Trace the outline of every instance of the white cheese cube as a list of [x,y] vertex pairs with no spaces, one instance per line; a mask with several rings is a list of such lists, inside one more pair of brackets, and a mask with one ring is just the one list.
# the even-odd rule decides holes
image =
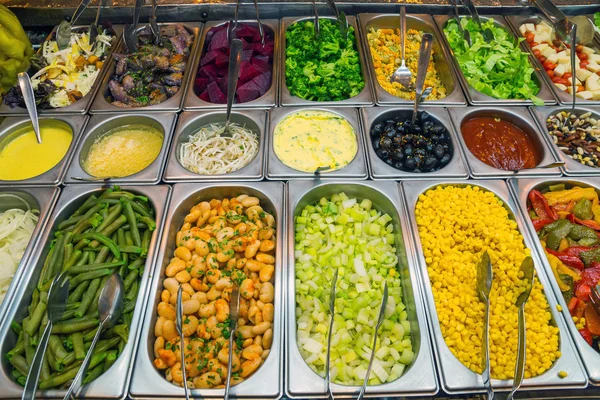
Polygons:
[[591,100],[593,96],[593,93],[589,91],[582,91],[577,93],[577,97],[583,98],[583,99],[587,100]]
[[547,47],[545,50],[541,51],[541,55],[542,55],[547,58],[551,56],[556,54],[555,50],[550,47]]
[[586,90],[590,91],[594,92],[592,91],[600,90],[600,84],[599,80],[600,78],[597,74],[593,73],[588,78],[585,83]]
[[549,48],[549,45],[546,43],[541,43],[533,47],[533,50],[539,50],[540,52],[540,53]]
[[524,24],[519,27],[519,32],[520,30],[521,35],[525,36],[526,32],[527,32],[526,25]]
[[588,77],[592,75],[592,72],[585,69],[580,69],[580,68],[576,70],[576,76],[579,81],[584,82],[588,79]]
[[600,65],[594,62],[590,62],[587,66],[586,68],[590,71],[596,73],[600,71]]
[[588,60],[591,61],[593,61],[597,63],[600,63],[600,54],[592,54],[588,56]]
[[595,53],[596,51],[593,49],[589,47],[585,46],[583,46],[582,52],[588,55],[588,56]]
[[564,64],[559,64],[554,70],[554,75],[560,77],[566,72],[566,68]]
[[524,24],[526,31],[531,32],[535,32],[536,30],[536,28],[534,24],[532,23],[527,23],[525,24]]
[[[576,84],[577,85],[579,86],[582,85],[581,81],[579,79],[575,78]],[[569,77],[568,79],[569,85],[573,85],[572,84],[573,77]]]
[[554,64],[558,64],[558,56],[555,52],[555,54],[549,55],[546,60]]
[[566,86],[563,84],[558,83],[554,83],[554,85],[558,88],[563,91],[567,91],[567,86]]
[[593,96],[592,99],[593,100],[600,100],[600,89],[592,91]]

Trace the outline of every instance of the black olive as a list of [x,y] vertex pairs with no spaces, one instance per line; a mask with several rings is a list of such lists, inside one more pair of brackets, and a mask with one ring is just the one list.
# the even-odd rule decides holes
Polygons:
[[415,141],[415,146],[419,148],[425,149],[427,145],[427,141],[424,138],[420,137]]
[[422,131],[422,129],[420,125],[416,124],[415,125],[411,127],[411,132],[416,135],[421,135]]
[[392,140],[393,140],[394,144],[398,145],[402,145],[403,141],[402,137],[400,135],[396,135]]
[[432,156],[428,156],[423,163],[422,168],[424,169],[422,170],[428,171],[432,170],[436,165],[437,164],[437,160],[436,158]]
[[433,152],[434,148],[433,144],[429,142],[428,142],[425,148],[428,153],[429,153]]
[[393,167],[397,168],[395,169],[403,170],[405,169],[404,166],[403,162],[395,162],[397,163],[393,164]]
[[412,145],[411,144],[407,144],[404,148],[403,151],[405,156],[408,157],[413,155],[413,150],[414,150]]
[[389,119],[385,121],[385,123],[387,126],[391,126],[395,125],[395,120],[391,119]]
[[427,153],[424,149],[420,148],[416,148],[418,149],[414,150],[414,154],[415,156],[424,157],[428,154]]
[[403,135],[406,133],[405,125],[403,123],[399,123],[396,125],[396,129],[398,133],[398,134]]
[[439,160],[441,160],[445,153],[444,147],[442,145],[438,144],[439,145],[436,145],[433,151],[433,155]]
[[404,169],[409,172],[414,171],[415,167],[416,167],[416,163],[415,159],[411,157],[407,157],[404,162]]
[[384,160],[388,165],[393,166],[393,162],[391,158],[388,158]]
[[399,150],[397,151],[396,151],[391,154],[391,158],[393,161],[400,162],[404,161],[405,157],[403,152]]
[[379,157],[385,160],[386,159],[389,157],[389,151],[382,148],[381,148],[376,152]]
[[424,132],[429,132],[434,125],[432,121],[425,121],[424,123],[423,121],[422,127]]
[[427,111],[421,111],[418,116],[420,121],[423,122],[431,120],[432,117],[431,116]]
[[383,124],[379,123],[374,125],[373,124],[371,131],[372,135],[380,134],[382,133],[384,128]]
[[406,134],[403,138],[406,143],[410,143],[412,144],[414,140],[414,135],[409,133],[410,134]]
[[438,135],[442,133],[445,129],[442,125],[436,124],[431,128],[431,133],[434,134],[438,134]]
[[451,160],[451,156],[450,155],[446,153],[441,159],[440,161],[440,165],[443,166],[447,165],[450,161]]
[[374,150],[378,150],[380,147],[380,141],[378,139],[374,139],[376,140],[373,140],[373,146]]
[[440,136],[436,134],[432,134],[430,140],[434,143],[438,143],[440,140]]
[[392,140],[388,137],[383,137],[380,141],[381,146],[385,149],[388,149],[392,144]]

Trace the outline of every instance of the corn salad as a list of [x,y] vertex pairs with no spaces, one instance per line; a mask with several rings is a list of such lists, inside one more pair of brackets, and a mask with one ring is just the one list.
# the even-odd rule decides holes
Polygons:
[[[493,265],[493,282],[490,298],[490,364],[492,377],[498,379],[513,379],[516,359],[518,334],[518,311],[514,304],[517,298],[525,289],[525,283],[519,270],[522,260],[531,253],[524,245],[522,236],[518,230],[517,225],[499,199],[492,193],[470,186],[462,188],[452,186],[438,187],[420,196],[416,206],[416,218],[442,332],[447,345],[455,356],[468,368],[478,373],[482,371],[482,341],[484,306],[478,299],[476,291],[477,266],[483,252],[487,249]],[[535,377],[547,371],[560,356],[559,345],[559,329],[553,325],[551,312],[541,284],[536,276],[530,298],[525,306],[527,344],[525,378]]]
[[[390,78],[395,70],[401,65],[401,54],[399,30],[389,29],[377,29],[371,28],[368,34],[368,39],[377,80],[382,88],[392,95],[408,100],[414,100],[415,94],[413,90],[407,90],[400,84],[396,82],[391,83]],[[405,58],[406,66],[410,69],[413,74],[411,81],[414,86],[416,78],[421,38],[424,32],[413,29],[408,29],[405,44]],[[428,98],[430,100],[439,100],[446,97],[446,89],[438,75],[433,58],[434,51],[432,49],[432,54],[428,68],[424,87],[433,87],[432,92]]]

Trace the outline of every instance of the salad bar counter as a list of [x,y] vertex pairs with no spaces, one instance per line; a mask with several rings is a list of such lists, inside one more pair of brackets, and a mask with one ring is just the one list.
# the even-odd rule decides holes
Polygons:
[[512,1],[476,2],[477,9],[467,0],[455,7],[445,4],[305,3],[193,4],[162,2],[156,10],[140,1],[91,6],[70,24],[62,19],[79,5],[66,2],[43,18],[37,4],[0,6],[0,389],[0,398],[162,399],[189,398],[473,398],[501,396],[548,399],[600,397],[600,5],[558,3],[559,14]]

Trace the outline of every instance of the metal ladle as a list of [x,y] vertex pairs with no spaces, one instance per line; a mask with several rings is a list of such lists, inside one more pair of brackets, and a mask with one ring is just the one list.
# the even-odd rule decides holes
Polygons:
[[379,329],[383,322],[385,317],[385,313],[388,299],[388,289],[387,282],[386,280],[384,287],[383,295],[378,317],[374,332],[372,349],[368,367],[367,369],[365,378],[357,399],[357,400],[361,400],[364,396],[373,364],[376,348],[377,338]]
[[433,36],[428,33],[424,33],[422,37],[419,53],[418,66],[415,91],[416,93],[414,103],[413,112],[411,120],[411,126],[413,126],[416,120],[418,111],[418,106],[423,94],[423,88],[431,53],[432,48]]
[[113,327],[120,318],[123,307],[124,283],[119,274],[115,273],[108,279],[100,293],[98,304],[98,311],[100,319],[100,323],[93,340],[88,350],[85,358],[78,372],[70,386],[63,400],[67,400],[75,397],[81,387],[83,378],[90,362],[97,342],[103,330]]
[[35,397],[44,356],[47,349],[49,340],[53,325],[59,322],[63,315],[66,305],[69,293],[70,283],[68,279],[64,279],[65,275],[60,274],[53,281],[48,293],[47,306],[48,321],[38,345],[33,359],[31,365],[21,399],[24,400],[33,400]]
[[235,97],[240,68],[241,59],[243,44],[240,39],[233,39],[231,43],[229,62],[228,81],[227,100],[226,121],[224,130],[221,134],[222,137],[231,135],[230,129],[229,131],[231,111]]
[[396,82],[403,86],[405,89],[410,90],[412,85],[411,84],[412,73],[408,67],[406,67],[405,58],[405,48],[406,26],[406,10],[404,6],[400,6],[400,36],[401,58],[401,64],[394,72],[390,78],[390,82]]
[[83,12],[87,7],[92,0],[82,0],[72,16],[70,22],[62,21],[58,26],[56,33],[56,40],[59,50],[63,50],[67,48],[70,42],[71,38],[71,31],[72,27],[76,22]]
[[326,394],[328,398],[333,399],[333,393],[331,389],[330,370],[330,363],[331,343],[334,320],[335,310],[336,286],[339,271],[340,270],[336,268],[333,275],[331,284],[329,300],[329,309],[330,317],[327,341],[326,357],[325,376]]
[[30,78],[25,71],[18,74],[18,81],[23,97],[26,107],[27,111],[29,115],[38,144],[42,144],[42,141],[36,104],[35,97]]
[[477,294],[479,299],[485,306],[485,313],[483,331],[482,349],[484,365],[482,374],[483,384],[486,390],[488,400],[493,400],[494,394],[491,384],[490,369],[489,344],[489,317],[490,301],[489,296],[491,291],[493,276],[491,261],[488,253],[485,250],[478,265],[477,276]]
[[141,13],[141,9],[144,3],[144,0],[136,0],[132,24],[128,24],[124,26],[123,32],[123,36],[126,47],[128,52],[132,53],[136,51],[138,47],[138,43],[137,28],[139,21]]
[[237,328],[239,312],[240,298],[239,286],[235,282],[231,292],[230,303],[230,317],[229,328],[230,332],[229,341],[228,368],[227,375],[227,379],[225,389],[224,400],[228,400],[230,392],[231,384],[232,367],[233,359],[233,348],[235,333]]
[[185,356],[185,348],[184,341],[185,337],[183,331],[183,315],[182,295],[183,291],[182,286],[179,286],[177,297],[176,318],[176,328],[180,338],[180,343],[179,345],[180,349],[181,365],[183,385],[185,397],[186,400],[190,400],[187,379],[186,365]]
[[532,259],[529,255],[523,261],[519,270],[523,273],[523,279],[527,282],[526,290],[519,295],[515,303],[518,308],[518,345],[517,358],[513,383],[513,386],[507,400],[513,400],[516,392],[518,390],[522,383],[524,376],[526,356],[526,336],[525,313],[525,305],[530,295],[534,282],[534,264]]

